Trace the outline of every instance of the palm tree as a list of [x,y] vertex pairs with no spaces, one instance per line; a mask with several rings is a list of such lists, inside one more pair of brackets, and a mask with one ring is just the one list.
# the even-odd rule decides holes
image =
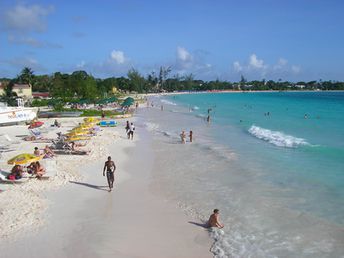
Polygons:
[[34,73],[32,69],[28,67],[24,67],[21,72],[19,76],[19,78],[18,78],[21,83],[26,83],[30,85],[32,85],[34,78]]

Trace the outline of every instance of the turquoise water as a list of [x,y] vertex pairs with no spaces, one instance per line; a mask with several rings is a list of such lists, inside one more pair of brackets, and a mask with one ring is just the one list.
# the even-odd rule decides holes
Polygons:
[[[180,202],[185,209],[205,220],[213,208],[220,208],[221,219],[226,226],[224,230],[213,230],[210,235],[214,238],[214,245],[210,248],[216,257],[342,257],[344,250],[344,132],[344,92],[272,92],[270,93],[244,93],[190,94],[150,98],[155,108],[144,109],[141,113],[148,129],[152,132],[157,166],[155,170],[161,172],[154,175],[168,196]],[[194,142],[181,145],[179,135],[181,130],[193,130]],[[206,120],[209,110],[211,121],[209,125]],[[161,112],[161,104],[165,108]]]
[[[265,179],[281,186],[290,187],[298,191],[307,193],[311,190],[310,202],[314,201],[313,212],[344,225],[344,211],[343,207],[344,193],[344,92],[275,92],[271,93],[240,93],[206,94],[195,94],[177,95],[169,98],[172,102],[190,107],[197,113],[206,116],[210,107],[211,124],[218,133],[214,134],[214,139],[219,143],[226,145],[248,162],[257,163],[262,167]],[[312,208],[312,202],[297,208],[307,210]],[[319,202],[323,201],[323,207],[319,206]],[[227,130],[225,126],[232,126]]]

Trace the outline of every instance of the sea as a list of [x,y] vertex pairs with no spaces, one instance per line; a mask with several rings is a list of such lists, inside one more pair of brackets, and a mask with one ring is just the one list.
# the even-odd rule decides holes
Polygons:
[[[220,212],[220,219],[226,226],[222,229],[210,229],[209,234],[213,241],[213,245],[209,247],[215,257],[344,257],[344,92],[242,92],[238,93],[205,93],[181,94],[149,97],[147,107],[142,108],[138,113],[139,120],[152,135],[152,145],[155,155],[153,182],[153,188],[158,193],[163,193],[166,198],[176,201],[193,218],[188,222],[203,230],[202,225],[216,207]],[[188,135],[192,130],[193,138],[191,143],[188,136],[186,144],[181,143],[180,135],[183,130]]]

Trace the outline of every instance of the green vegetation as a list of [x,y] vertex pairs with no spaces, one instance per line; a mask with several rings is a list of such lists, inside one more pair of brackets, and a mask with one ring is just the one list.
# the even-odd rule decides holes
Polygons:
[[[304,82],[302,81],[294,83],[280,79],[278,81],[268,80],[258,80],[248,81],[242,74],[240,82],[219,81],[221,80],[210,81],[196,80],[193,74],[182,76],[177,74],[171,75],[172,71],[171,67],[160,67],[159,73],[152,72],[146,76],[140,74],[139,71],[133,68],[128,71],[127,77],[112,77],[104,79],[98,79],[89,74],[84,71],[76,71],[70,74],[57,72],[51,75],[35,75],[31,68],[25,67],[17,77],[13,79],[4,78],[0,80],[6,85],[5,92],[1,97],[2,101],[13,103],[16,97],[12,91],[13,83],[29,83],[32,87],[32,91],[49,92],[53,99],[58,99],[60,102],[52,104],[57,109],[62,108],[63,103],[83,100],[92,103],[105,104],[106,100],[114,96],[115,91],[117,99],[129,92],[143,93],[156,92],[192,91],[237,90],[251,91],[274,90],[282,91],[287,90],[344,90],[344,82],[332,81],[314,81]],[[38,106],[43,105],[43,102],[35,101],[33,105]]]

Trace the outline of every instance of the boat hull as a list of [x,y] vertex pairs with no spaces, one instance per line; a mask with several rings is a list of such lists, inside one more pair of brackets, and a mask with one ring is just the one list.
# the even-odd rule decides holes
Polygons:
[[0,125],[15,124],[22,122],[30,121],[36,118],[37,116],[37,110],[34,108],[7,108],[3,110],[0,110]]

